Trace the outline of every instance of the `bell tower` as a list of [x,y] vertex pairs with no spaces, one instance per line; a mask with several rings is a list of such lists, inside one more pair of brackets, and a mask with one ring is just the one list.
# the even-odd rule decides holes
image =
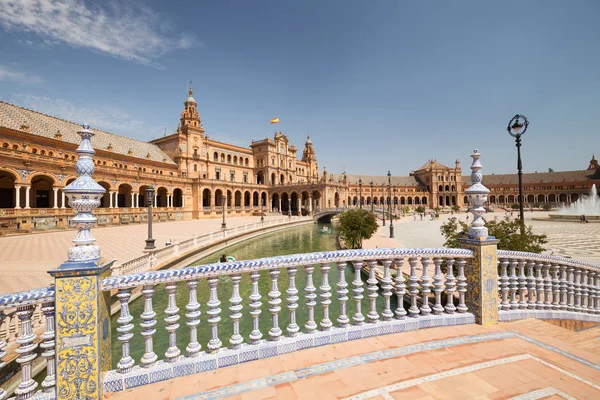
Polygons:
[[181,114],[180,122],[180,127],[181,131],[185,134],[192,133],[198,133],[203,136],[204,130],[200,120],[200,116],[197,110],[197,104],[193,96],[192,84],[191,81],[189,85],[189,89],[188,98],[185,100],[184,105],[185,107]]
[[310,136],[308,136],[306,141],[304,151],[303,149],[302,161],[308,163],[309,174],[309,178],[312,182],[313,179],[318,179],[319,175],[318,170],[318,165],[315,153]]

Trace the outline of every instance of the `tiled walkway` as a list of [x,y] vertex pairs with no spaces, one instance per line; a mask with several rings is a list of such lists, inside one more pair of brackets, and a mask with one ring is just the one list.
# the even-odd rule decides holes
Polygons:
[[429,329],[383,336],[304,350],[289,354],[162,382],[121,393],[105,395],[113,400],[128,399],[213,399],[217,398],[246,399],[504,399],[514,398],[523,399],[554,398],[600,399],[600,327],[573,332],[542,321],[526,320],[487,327],[473,325]]

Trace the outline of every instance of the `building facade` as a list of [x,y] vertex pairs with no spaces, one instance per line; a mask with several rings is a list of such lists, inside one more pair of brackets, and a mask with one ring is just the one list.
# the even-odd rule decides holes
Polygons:
[[[308,136],[300,157],[299,151],[281,131],[243,147],[214,140],[205,132],[191,86],[176,132],[148,143],[91,128],[97,135],[91,140],[96,152],[94,178],[107,190],[96,213],[100,225],[144,222],[147,218],[146,187],[155,187],[155,218],[159,221],[210,218],[219,218],[224,211],[230,216],[260,215],[264,212],[278,212],[288,215],[308,214],[319,208],[379,207],[388,203],[397,208],[442,208],[463,207],[467,201],[464,191],[470,183],[470,176],[463,176],[459,160],[452,169],[432,159],[407,176],[364,176],[328,173],[325,168],[320,172],[313,144]],[[0,101],[0,233],[66,228],[73,214],[62,191],[65,186],[75,179],[76,151],[80,125]],[[600,166],[594,156],[586,170],[523,174],[525,205],[569,203],[588,193],[593,183],[600,185]],[[486,186],[490,188],[489,204],[508,205],[518,202],[518,175],[486,175]]]

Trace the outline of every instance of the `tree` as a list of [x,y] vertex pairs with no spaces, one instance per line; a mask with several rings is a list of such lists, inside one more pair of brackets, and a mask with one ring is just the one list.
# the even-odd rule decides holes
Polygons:
[[357,249],[362,247],[362,240],[371,238],[377,229],[378,225],[374,214],[362,209],[355,209],[340,213],[339,222],[339,231],[349,249]]
[[425,212],[425,208],[423,206],[419,206],[414,210],[418,213],[423,213]]
[[[547,243],[547,235],[542,235],[534,234],[531,226],[526,226],[518,219],[511,220],[508,216],[499,220],[495,218],[489,221],[484,220],[490,236],[494,236],[499,241],[497,249],[538,253],[542,252],[546,249],[542,246]],[[459,238],[466,236],[469,226],[466,222],[457,220],[457,218],[451,218],[439,228],[446,240],[444,246],[452,248],[456,248],[460,247]]]
[[548,172],[550,172],[550,173],[555,171],[552,169],[554,168],[548,168]]

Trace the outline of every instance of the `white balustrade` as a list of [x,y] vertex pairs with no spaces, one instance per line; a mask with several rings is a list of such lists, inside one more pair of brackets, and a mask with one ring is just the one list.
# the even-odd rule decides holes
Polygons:
[[157,359],[157,355],[153,350],[153,337],[156,332],[155,328],[157,321],[155,320],[156,314],[153,310],[152,299],[154,292],[154,285],[145,285],[142,290],[142,294],[144,298],[144,310],[141,316],[142,321],[140,324],[142,330],[141,334],[145,341],[145,352],[141,359],[141,366],[147,368],[154,366]]
[[133,326],[132,322],[134,318],[129,312],[129,300],[131,296],[131,289],[119,289],[117,296],[120,302],[121,312],[117,322],[118,323],[117,332],[119,332],[118,339],[121,342],[122,354],[121,358],[117,365],[118,372],[124,373],[128,372],[134,367],[134,360],[130,354],[130,341],[133,337]]
[[347,327],[349,323],[349,319],[347,315],[347,306],[348,296],[347,296],[349,292],[347,288],[348,286],[345,276],[345,269],[347,264],[344,262],[342,262],[337,264],[339,276],[338,277],[337,289],[338,299],[340,303],[340,314],[337,319],[338,327],[343,328]]
[[278,317],[281,307],[280,307],[282,300],[280,299],[281,293],[278,288],[278,280],[280,272],[278,269],[271,269],[269,273],[271,280],[271,289],[268,294],[269,300],[269,310],[272,316],[272,325],[269,331],[269,339],[273,341],[278,341],[281,335],[282,335],[282,331],[279,326]]
[[230,339],[231,348],[236,349],[240,347],[243,341],[243,338],[240,333],[240,320],[242,316],[241,312],[243,308],[242,303],[242,298],[239,291],[239,286],[241,279],[241,274],[231,275],[232,287],[232,296],[230,299],[231,306],[229,308],[231,312],[230,317],[233,323],[233,333]]
[[329,264],[321,264],[322,281],[322,285],[320,287],[320,296],[321,302],[323,309],[323,318],[320,324],[322,330],[327,331],[333,326],[332,322],[329,317],[329,307],[331,303],[331,288],[329,284],[328,274],[330,269]]
[[307,311],[307,316],[308,318],[305,326],[307,333],[312,333],[317,329],[317,325],[315,321],[314,314],[314,308],[316,305],[316,301],[317,295],[315,294],[316,290],[313,283],[313,275],[314,267],[311,265],[307,265],[304,269],[306,276],[306,281],[305,292]]
[[250,278],[252,287],[252,291],[249,297],[251,301],[250,302],[249,306],[251,310],[250,314],[252,318],[252,331],[250,334],[250,339],[252,344],[256,344],[262,338],[262,334],[259,328],[259,317],[261,313],[261,309],[262,303],[260,302],[261,298],[258,287],[258,283],[260,275],[260,271],[252,271],[250,274]]
[[34,305],[26,305],[17,307],[17,315],[21,323],[21,327],[20,334],[16,341],[19,346],[15,351],[18,355],[17,362],[21,367],[21,382],[18,386],[15,391],[18,400],[22,399],[26,399],[32,396],[38,384],[33,378],[32,373],[33,362],[37,357],[36,350],[39,344],[35,343],[36,336],[32,330],[31,320],[34,310]]
[[295,278],[297,271],[297,267],[288,267],[287,271],[289,279],[289,284],[288,288],[286,292],[287,296],[287,307],[289,311],[290,315],[290,322],[286,330],[289,337],[295,337],[299,331],[299,327],[296,322],[296,310],[298,307],[298,290],[295,283]]
[[199,355],[201,347],[197,337],[197,327],[200,323],[200,318],[201,312],[199,311],[200,305],[197,299],[197,294],[198,280],[191,280],[187,282],[189,293],[189,298],[188,303],[186,306],[187,314],[186,312],[187,324],[190,330],[190,341],[186,348],[186,353],[188,357],[195,357]]
[[353,261],[353,265],[355,273],[354,281],[352,282],[353,286],[353,298],[355,302],[355,312],[353,315],[353,319],[354,325],[361,325],[364,321],[364,317],[361,310],[361,301],[363,297],[362,293],[364,291],[363,287],[363,283],[360,275],[363,262],[361,261]]
[[213,277],[206,280],[208,284],[210,293],[209,296],[209,300],[207,304],[208,308],[207,314],[209,317],[207,321],[211,326],[211,338],[207,346],[210,351],[215,351],[221,347],[222,343],[218,336],[218,322],[221,320],[220,315],[221,310],[219,307],[221,303],[220,302],[217,296],[218,277]]
[[175,282],[170,282],[164,286],[167,294],[168,304],[164,314],[168,315],[163,319],[167,324],[166,329],[168,333],[169,342],[169,346],[165,354],[165,357],[168,362],[175,362],[178,358],[181,352],[177,346],[176,333],[179,326],[178,322],[181,317],[178,315],[179,309],[176,304],[176,292],[177,286]]
[[46,376],[42,384],[43,392],[48,393],[53,393],[56,385],[55,340],[55,310],[54,301],[42,303],[41,310],[45,317],[45,331],[41,336],[42,342],[39,346],[44,350],[40,355],[46,359],[47,371]]

